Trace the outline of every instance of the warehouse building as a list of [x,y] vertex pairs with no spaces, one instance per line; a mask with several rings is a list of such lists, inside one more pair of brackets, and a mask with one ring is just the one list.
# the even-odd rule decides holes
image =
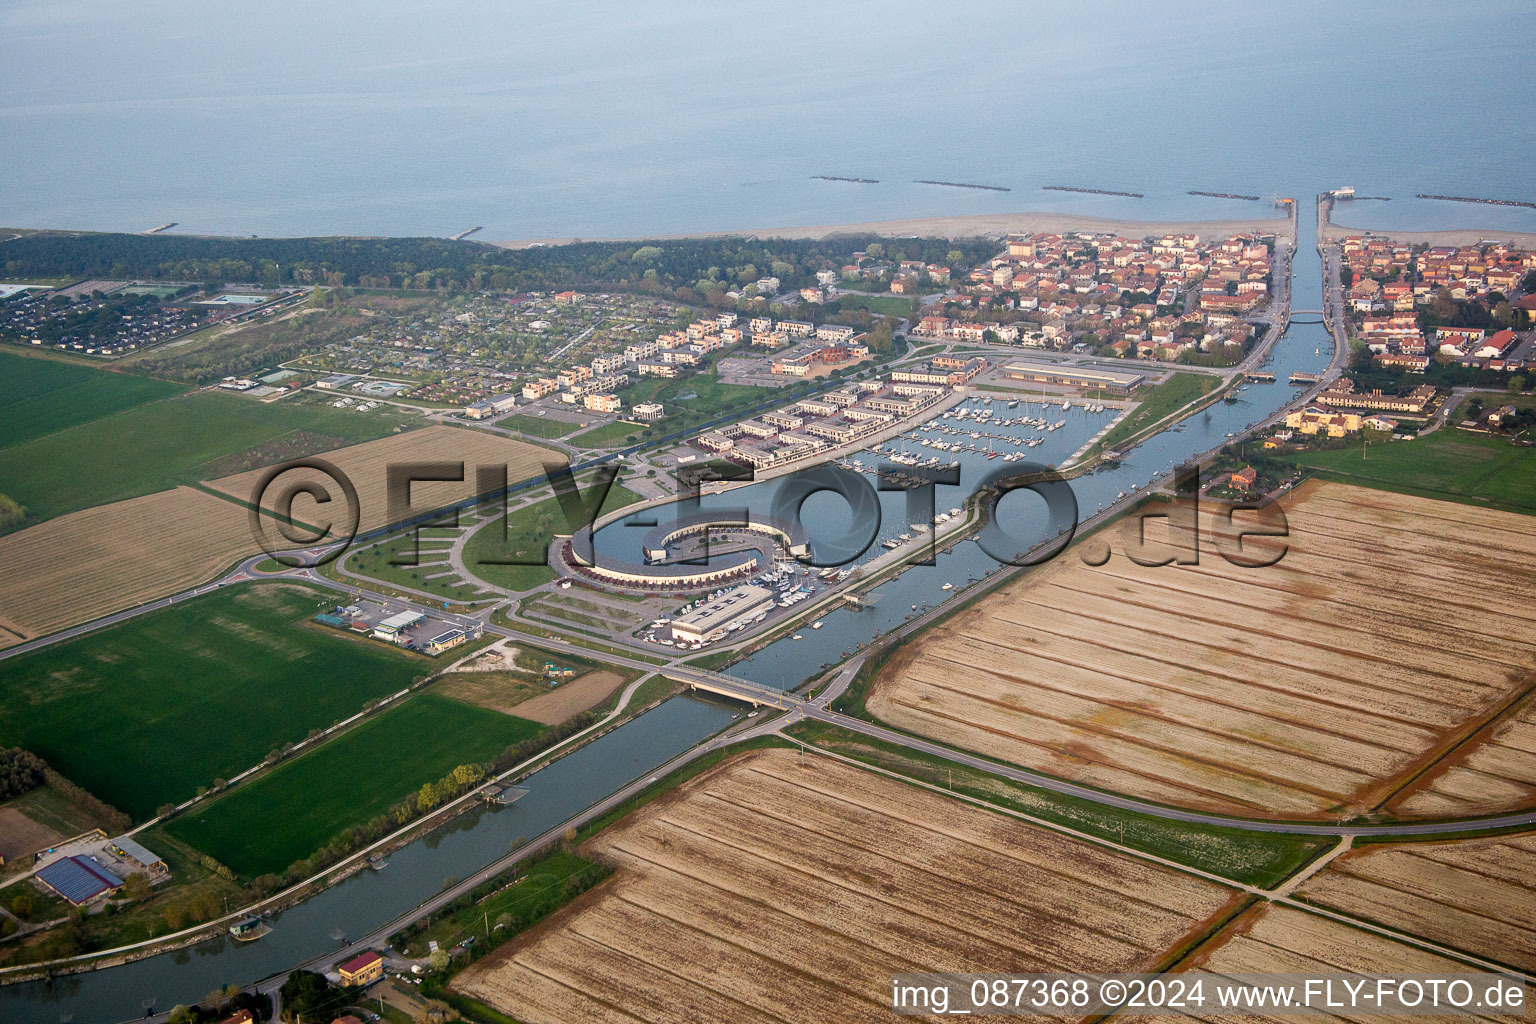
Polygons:
[[776,606],[774,593],[766,588],[744,584],[719,597],[706,602],[691,612],[673,619],[669,624],[672,639],[687,643],[700,642],[716,631],[728,629],[736,623],[746,621]]
[[1003,375],[1010,379],[1086,388],[1100,388],[1118,394],[1127,394],[1146,380],[1144,374],[1104,370],[1073,368],[1047,363],[1017,362],[1003,366]]
[[75,855],[58,860],[37,871],[35,878],[74,906],[81,906],[107,893],[114,891],[123,885],[123,880],[99,863],[95,858],[85,855]]
[[384,619],[376,624],[373,628],[373,638],[393,642],[398,641],[403,631],[421,622],[424,617],[422,613],[406,610]]

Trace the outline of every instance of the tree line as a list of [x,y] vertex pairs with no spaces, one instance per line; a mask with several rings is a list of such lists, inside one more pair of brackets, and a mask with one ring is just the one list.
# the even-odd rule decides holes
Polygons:
[[874,234],[851,234],[816,240],[720,237],[632,242],[584,242],[513,250],[479,242],[424,238],[232,238],[104,233],[37,232],[14,239],[4,247],[4,277],[143,279],[250,283],[270,286],[319,284],[340,287],[521,291],[573,288],[624,289],[669,294],[685,289],[698,300],[745,288],[764,276],[778,277],[782,289],[800,288],[813,283],[816,271],[841,267],[855,252],[875,249],[895,258],[966,267],[996,254],[995,240],[906,239],[882,241]]

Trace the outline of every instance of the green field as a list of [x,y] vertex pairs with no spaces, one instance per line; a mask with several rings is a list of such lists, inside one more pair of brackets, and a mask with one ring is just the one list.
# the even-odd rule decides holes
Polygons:
[[9,448],[43,436],[185,391],[184,385],[103,370],[55,359],[0,350],[0,447]]
[[1302,452],[1285,456],[1291,462],[1318,470],[1320,477],[1421,496],[1471,503],[1526,513],[1536,513],[1536,449],[1513,446],[1506,440],[1463,432],[1448,425],[1425,437],[1409,441],[1395,441],[1369,445],[1364,451],[1358,443],[1343,449]]
[[647,402],[662,402],[669,417],[666,425],[669,430],[717,416],[727,411],[744,409],[757,404],[786,396],[788,391],[722,383],[713,372],[677,379],[643,378],[618,392],[628,407]]
[[286,583],[257,583],[207,595],[90,635],[9,660],[0,676],[0,746],[20,745],[35,752],[76,783],[137,819],[150,817],[159,805],[192,797],[198,787],[235,774],[261,761],[270,751],[360,710],[364,702],[398,690],[429,670],[424,660],[372,642],[301,624],[330,596],[312,588]]
[[343,572],[383,581],[399,587],[427,592],[452,601],[464,603],[475,601],[480,588],[474,585],[454,584],[455,575],[443,576],[437,579],[426,578],[451,570],[448,564],[431,564],[448,550],[448,545],[430,543],[424,529],[421,543],[415,546],[418,564],[395,564],[394,559],[409,558],[413,544],[408,536],[392,537],[348,554],[340,566]]
[[1211,374],[1179,372],[1154,387],[1143,388],[1135,394],[1139,403],[1097,443],[1100,450],[1113,448],[1169,414],[1200,397],[1211,393],[1221,383],[1221,378]]
[[519,431],[525,434],[542,438],[561,438],[579,428],[579,423],[558,419],[514,414],[498,420],[496,425],[508,429]]
[[418,417],[395,410],[366,413],[334,409],[326,404],[294,398],[271,405],[228,394],[202,393],[140,405],[0,450],[0,490],[25,505],[34,518],[45,519],[83,508],[163,490],[173,486],[383,436],[402,423],[420,423]]
[[427,782],[439,780],[459,765],[490,761],[509,745],[539,734],[541,725],[429,694],[419,695],[214,801],[168,822],[165,830],[245,876],[281,871],[315,852],[342,831],[375,818]]
[[642,439],[645,429],[643,425],[620,420],[591,429],[572,439],[572,443],[578,446],[597,449],[625,447]]
[[837,308],[845,310],[865,309],[872,313],[905,317],[909,317],[915,312],[917,303],[913,299],[899,295],[889,294],[843,294],[836,301]]
[[[514,591],[524,591],[554,579],[554,574],[542,561],[548,545],[556,534],[569,534],[572,530],[556,498],[552,497],[515,511],[475,533],[464,548],[464,565],[477,576],[493,585]],[[639,496],[617,483],[610,490],[599,515],[616,510],[639,500]],[[510,557],[531,561],[539,560],[540,564],[518,565],[493,564],[495,560]]]

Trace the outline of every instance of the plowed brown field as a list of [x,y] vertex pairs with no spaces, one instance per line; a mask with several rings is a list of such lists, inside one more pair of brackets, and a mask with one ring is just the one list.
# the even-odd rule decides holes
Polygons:
[[[1087,566],[1073,549],[910,643],[886,666],[867,700],[869,711],[890,724],[1002,759],[1106,788],[1181,805],[1261,816],[1330,817],[1375,807],[1432,762],[1536,685],[1536,534],[1528,517],[1341,485],[1308,483],[1288,498],[1289,550],[1276,566],[1237,568],[1206,545],[1196,566],[1142,567],[1118,551],[1103,567]],[[1501,764],[1517,784],[1463,787],[1459,808],[1465,814],[1530,803],[1529,736],[1519,734]],[[1272,550],[1275,540],[1246,543]]]
[[[516,482],[543,473],[544,462],[563,463],[566,458],[557,452],[486,432],[441,425],[436,425],[324,453],[321,457],[349,476],[357,492],[360,509],[359,530],[369,530],[392,522],[388,507],[388,466],[437,462],[464,463],[464,482],[417,482],[410,487],[410,505],[419,512],[474,496],[477,466],[507,466],[508,482]],[[246,502],[252,502],[266,469],[259,469],[211,481],[208,486]],[[293,518],[318,527],[337,520],[339,513],[319,508],[311,497],[299,496],[293,501]],[[336,502],[343,498],[334,484],[327,485],[326,477],[314,470],[296,469],[283,474],[277,485],[283,488],[297,482],[312,481],[326,487]],[[274,496],[270,491],[263,506],[271,509]]]
[[244,508],[187,486],[60,516],[0,539],[0,648],[88,621],[182,589],[207,579],[245,555],[257,553]]
[[1297,897],[1527,971],[1536,970],[1536,836],[1525,835],[1443,842],[1359,847],[1343,855],[1299,888]]
[[[1476,973],[1480,970],[1461,961],[1284,905],[1263,904],[1250,909],[1178,966],[1180,970],[1197,970],[1221,973],[1370,974],[1417,974],[1435,976]],[[1200,1014],[1198,1019],[1240,1022],[1273,1021],[1279,1024],[1298,1020],[1295,1016],[1253,1014],[1227,1015],[1214,1011]],[[1187,1019],[1177,1013],[1152,1016],[1114,1016],[1114,1021],[1141,1022]],[[1510,1020],[1518,1017],[1416,1016],[1413,1021],[1468,1021],[1478,1019]],[[1335,1019],[1392,1021],[1405,1018],[1343,1013]],[[1528,1000],[1536,991],[1526,986]],[[1308,1019],[1329,1019],[1325,1014]]]
[[772,750],[732,758],[596,836],[587,851],[618,866],[615,878],[459,976],[454,987],[528,1024],[601,1021],[887,1021],[892,973],[909,971],[1146,970],[1233,901],[1236,894],[1224,888],[825,759]]

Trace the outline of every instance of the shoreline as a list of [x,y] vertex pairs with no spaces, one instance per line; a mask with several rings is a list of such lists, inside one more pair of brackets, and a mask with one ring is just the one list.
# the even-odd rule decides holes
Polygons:
[[1225,236],[1253,229],[1295,240],[1294,218],[1282,216],[1211,220],[1134,221],[1050,212],[1022,212],[924,217],[839,224],[714,231],[701,231],[626,237],[598,238],[572,237],[495,241],[488,243],[508,249],[563,245],[578,242],[629,242],[751,236],[763,238],[807,239],[819,240],[841,234],[869,233],[895,237],[986,237],[1022,233],[1080,231],[1113,233],[1129,239],[1174,232]]
[[1474,245],[1491,242],[1506,242],[1520,249],[1536,249],[1536,233],[1492,228],[1476,229],[1444,229],[1417,231],[1347,226],[1332,220],[1333,209],[1338,201],[1329,199],[1319,203],[1318,240],[1325,243],[1338,241],[1349,235],[1369,235],[1413,245],[1417,244],[1457,246]]

